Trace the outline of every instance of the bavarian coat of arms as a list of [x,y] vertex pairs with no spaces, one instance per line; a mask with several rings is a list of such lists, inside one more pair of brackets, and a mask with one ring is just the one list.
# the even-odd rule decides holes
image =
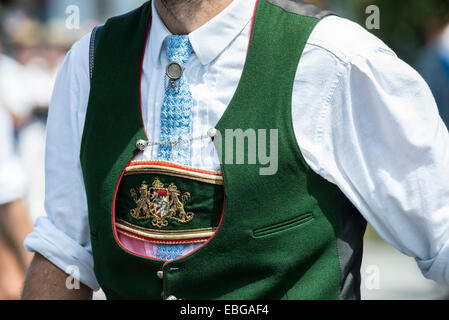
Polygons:
[[130,211],[130,215],[137,220],[143,220],[152,219],[152,225],[159,228],[167,227],[170,219],[181,223],[188,223],[193,219],[194,213],[185,211],[184,206],[187,201],[191,196],[189,192],[181,192],[173,182],[166,188],[157,176],[156,176],[150,188],[146,180],[142,182],[141,186],[137,188],[138,194],[135,189],[131,189],[130,192],[133,199],[138,206]]

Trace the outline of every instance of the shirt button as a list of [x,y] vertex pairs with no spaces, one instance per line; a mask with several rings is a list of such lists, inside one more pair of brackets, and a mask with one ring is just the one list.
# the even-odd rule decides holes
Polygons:
[[178,300],[176,296],[172,295],[168,296],[169,297],[165,300]]
[[163,271],[157,271],[157,277],[162,280],[163,278]]

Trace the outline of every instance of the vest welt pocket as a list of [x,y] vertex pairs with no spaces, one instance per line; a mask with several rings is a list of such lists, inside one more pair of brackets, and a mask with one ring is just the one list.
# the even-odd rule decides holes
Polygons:
[[253,230],[253,235],[255,238],[259,238],[290,229],[303,224],[313,219],[313,212],[307,212],[299,216],[279,223],[265,227],[259,228]]

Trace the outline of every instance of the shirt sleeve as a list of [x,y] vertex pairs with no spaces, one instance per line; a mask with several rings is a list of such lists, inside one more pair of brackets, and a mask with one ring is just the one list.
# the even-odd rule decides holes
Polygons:
[[345,66],[331,100],[326,132],[322,148],[321,171],[327,179],[336,183],[378,233],[384,239],[403,253],[414,258],[425,276],[443,284],[449,284],[449,133],[439,115],[435,101],[427,85],[419,74],[386,47],[378,47],[365,50],[353,56]]
[[45,196],[45,208],[47,216],[38,218],[35,224],[33,232],[25,239],[25,248],[29,251],[38,252],[62,270],[66,272],[68,266],[74,266],[78,268],[80,276],[79,280],[94,290],[99,288],[93,269],[93,259],[91,246],[86,195],[79,157],[82,135],[90,88],[89,73],[89,45],[90,33],[74,45],[67,55],[58,74],[50,105],[47,126],[45,170],[46,179]]

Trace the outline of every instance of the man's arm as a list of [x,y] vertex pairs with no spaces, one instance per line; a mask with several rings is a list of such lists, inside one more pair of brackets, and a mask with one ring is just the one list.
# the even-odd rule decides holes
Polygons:
[[66,285],[68,275],[38,253],[36,253],[28,270],[21,299],[28,300],[88,300],[92,299],[93,290],[81,283],[80,284],[79,289],[68,289]]
[[[384,44],[361,27],[345,19],[332,16],[323,19],[317,26],[309,40],[312,44],[304,53],[297,83],[294,91],[293,110],[295,130],[305,158],[313,170],[339,187],[382,238],[406,255],[414,257],[424,276],[443,284],[449,284],[449,133],[438,113],[438,109],[430,90],[418,73],[400,59]],[[314,97],[324,97],[320,102]]]
[[[449,285],[449,136],[448,131],[438,113],[438,109],[429,88],[421,77],[411,67],[386,50],[368,51],[361,55],[353,58],[349,69],[350,79],[346,84],[346,92],[350,92],[351,106],[341,113],[341,119],[351,128],[347,130],[335,129],[333,133],[335,141],[339,141],[342,148],[336,154],[335,162],[342,170],[344,192],[355,200],[355,204],[380,236],[403,253],[415,259],[424,276],[441,284]],[[352,130],[352,134],[342,136]],[[343,156],[344,151],[351,156]]]
[[49,110],[47,125],[45,171],[46,180],[45,193],[45,209],[47,216],[38,218],[35,223],[33,232],[25,238],[25,247],[28,251],[35,252],[47,260],[44,264],[41,259],[36,258],[27,276],[27,283],[24,293],[24,298],[68,298],[64,291],[66,277],[64,271],[76,269],[80,282],[94,290],[99,288],[93,269],[93,258],[90,237],[87,203],[79,157],[81,141],[90,88],[89,73],[89,51],[90,33],[76,43],[67,55],[57,77]]
[[19,199],[0,206],[0,233],[4,238],[6,242],[14,253],[24,272],[27,268],[31,260],[31,254],[25,251],[22,244],[27,234],[29,234],[32,230],[25,205],[24,200]]

